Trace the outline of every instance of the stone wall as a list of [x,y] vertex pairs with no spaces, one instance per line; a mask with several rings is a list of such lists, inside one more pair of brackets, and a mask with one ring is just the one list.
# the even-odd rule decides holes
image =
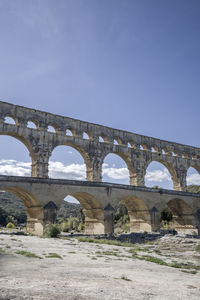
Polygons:
[[[85,162],[87,171],[87,181],[102,181],[102,165],[105,158],[109,153],[114,153],[120,156],[125,162],[129,170],[130,184],[136,186],[144,186],[146,170],[149,164],[153,161],[161,162],[169,171],[171,175],[175,190],[186,191],[186,177],[188,168],[193,167],[200,173],[200,149],[198,148],[158,139],[108,127],[78,120],[45,112],[3,102],[0,102],[0,134],[13,136],[25,144],[29,151],[32,159],[32,176],[48,178],[48,166],[50,157],[54,149],[60,145],[68,145],[74,147],[82,156]],[[10,117],[15,121],[15,125],[6,123],[6,117]],[[30,121],[35,125],[35,129],[27,127]],[[55,132],[48,132],[49,125],[53,127]]]

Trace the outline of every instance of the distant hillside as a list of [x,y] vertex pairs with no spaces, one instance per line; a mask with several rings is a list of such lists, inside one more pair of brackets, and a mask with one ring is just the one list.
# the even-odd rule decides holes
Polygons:
[[[17,224],[19,224],[26,223],[26,212],[25,207],[23,203],[19,198],[14,195],[10,193],[0,191],[0,225],[4,225],[8,223],[8,221],[13,220]],[[58,217],[61,218],[68,218],[71,216],[75,217],[79,216],[81,208],[80,204],[71,203],[64,201],[61,207],[58,212]]]
[[200,186],[198,185],[190,185],[187,187],[187,191],[193,193],[200,193]]
[[8,220],[11,216],[11,219],[14,218],[15,222],[20,224],[21,223],[25,223],[26,221],[26,213],[24,205],[22,201],[17,198],[17,197],[10,193],[0,191],[0,208],[4,211],[4,215],[5,213]]

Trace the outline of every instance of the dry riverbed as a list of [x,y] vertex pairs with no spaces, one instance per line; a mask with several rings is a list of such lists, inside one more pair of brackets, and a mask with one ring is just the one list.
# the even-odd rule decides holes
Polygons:
[[103,244],[100,239],[96,244],[91,238],[89,242],[80,241],[75,238],[61,239],[45,238],[12,234],[8,231],[0,231],[0,300],[43,299],[53,300],[68,299],[80,300],[134,299],[155,299],[162,300],[171,299],[190,300],[200,299],[200,245],[200,239],[166,235],[151,242],[122,246]]

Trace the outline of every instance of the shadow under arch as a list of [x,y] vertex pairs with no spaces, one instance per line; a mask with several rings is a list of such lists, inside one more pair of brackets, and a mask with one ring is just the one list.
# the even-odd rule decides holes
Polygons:
[[176,171],[172,165],[172,164],[162,159],[154,159],[150,161],[149,161],[146,168],[145,172],[145,176],[146,174],[147,169],[152,162],[157,162],[165,166],[170,174],[173,184],[173,189],[179,191],[183,190],[181,188],[181,186],[180,181],[177,175]]
[[[36,160],[36,155],[31,144],[29,140],[20,135],[16,133],[10,132],[4,132],[0,131],[0,137],[1,135],[4,136],[9,136],[14,138],[21,142],[21,143],[25,145],[25,146],[28,151],[31,158],[32,166],[35,164]],[[33,167],[31,171],[31,176],[35,177],[34,176],[34,172]]]
[[86,192],[76,192],[69,195],[73,197],[79,201],[82,207],[82,210],[85,217],[85,233],[88,234],[104,234],[105,232],[104,219],[104,211],[101,205],[97,199],[92,195]]
[[86,150],[78,145],[74,143],[68,142],[64,143],[58,144],[52,149],[51,156],[53,152],[53,151],[60,146],[68,146],[73,148],[79,152],[79,153],[82,157],[86,166],[86,180],[89,181],[93,181],[93,172],[92,163],[88,154]]
[[128,197],[121,199],[121,201],[126,207],[127,208],[130,219],[130,232],[141,232],[145,231],[150,232],[152,231],[151,218],[150,212],[147,206],[143,200],[135,196],[128,196]]
[[24,204],[26,210],[27,216],[27,224],[26,228],[27,232],[32,233],[38,235],[42,235],[43,233],[43,221],[44,217],[43,208],[40,203],[38,199],[31,193],[21,188],[17,187],[10,187],[6,188],[0,188],[0,190],[8,192],[13,194],[19,198],[20,199],[21,199]]
[[136,186],[137,185],[136,180],[136,172],[133,164],[131,160],[128,155],[125,154],[120,152],[113,151],[108,153],[104,156],[102,164],[103,164],[103,163],[105,159],[108,155],[113,154],[118,156],[123,160],[126,165],[129,172],[129,184],[132,185]]
[[195,216],[194,215],[192,209],[184,200],[176,198],[174,198],[167,202],[167,206],[170,210],[172,213],[172,219],[173,225],[176,231],[180,233],[186,233],[193,234],[194,232],[198,233],[196,226]]

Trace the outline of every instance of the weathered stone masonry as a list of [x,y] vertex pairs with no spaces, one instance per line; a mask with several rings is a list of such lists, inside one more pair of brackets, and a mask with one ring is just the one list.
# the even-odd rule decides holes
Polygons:
[[[117,204],[121,201],[126,205],[130,217],[131,231],[147,231],[158,230],[161,211],[166,205],[172,210],[177,231],[200,231],[200,196],[184,192],[186,188],[186,177],[188,168],[193,167],[200,173],[200,148],[170,142],[136,134],[103,126],[52,114],[3,102],[0,102],[0,134],[11,136],[19,140],[28,148],[32,161],[32,178],[0,176],[0,190],[5,190],[19,196],[26,206],[28,219],[27,231],[37,234],[42,234],[45,224],[55,218],[57,210],[66,196],[71,195],[78,199],[82,206],[85,215],[86,233],[113,233],[113,214]],[[86,165],[88,182],[65,181],[48,179],[48,164],[53,150],[60,145],[66,145],[71,146],[78,150],[84,159]],[[126,186],[102,183],[102,166],[104,159],[110,152],[118,155],[126,162],[130,176],[130,186]],[[147,167],[153,161],[158,161],[165,165],[171,174],[175,191],[157,191],[143,187]],[[6,124],[6,117],[11,117],[16,124]],[[28,127],[28,122],[35,123],[35,129]],[[48,132],[49,125],[54,128],[55,132]]]
[[[71,146],[78,150],[84,159],[87,170],[87,181],[102,181],[102,165],[105,157],[110,153],[114,153],[120,156],[126,162],[130,175],[130,184],[136,186],[144,186],[144,179],[148,165],[153,161],[161,162],[170,172],[173,182],[175,190],[183,191],[186,190],[186,177],[188,168],[193,167],[200,173],[200,149],[198,148],[162,140],[133,133],[107,127],[57,115],[15,105],[3,102],[0,102],[0,134],[13,136],[25,144],[29,151],[32,161],[32,176],[48,178],[48,163],[53,150],[60,145],[66,145]],[[10,117],[14,119],[15,125],[5,123],[5,117]],[[35,123],[36,129],[27,128],[28,121]],[[48,132],[48,126],[52,126],[56,132]],[[84,138],[87,133],[88,139]],[[69,131],[72,135],[67,135]],[[99,141],[100,137],[103,142]]]

